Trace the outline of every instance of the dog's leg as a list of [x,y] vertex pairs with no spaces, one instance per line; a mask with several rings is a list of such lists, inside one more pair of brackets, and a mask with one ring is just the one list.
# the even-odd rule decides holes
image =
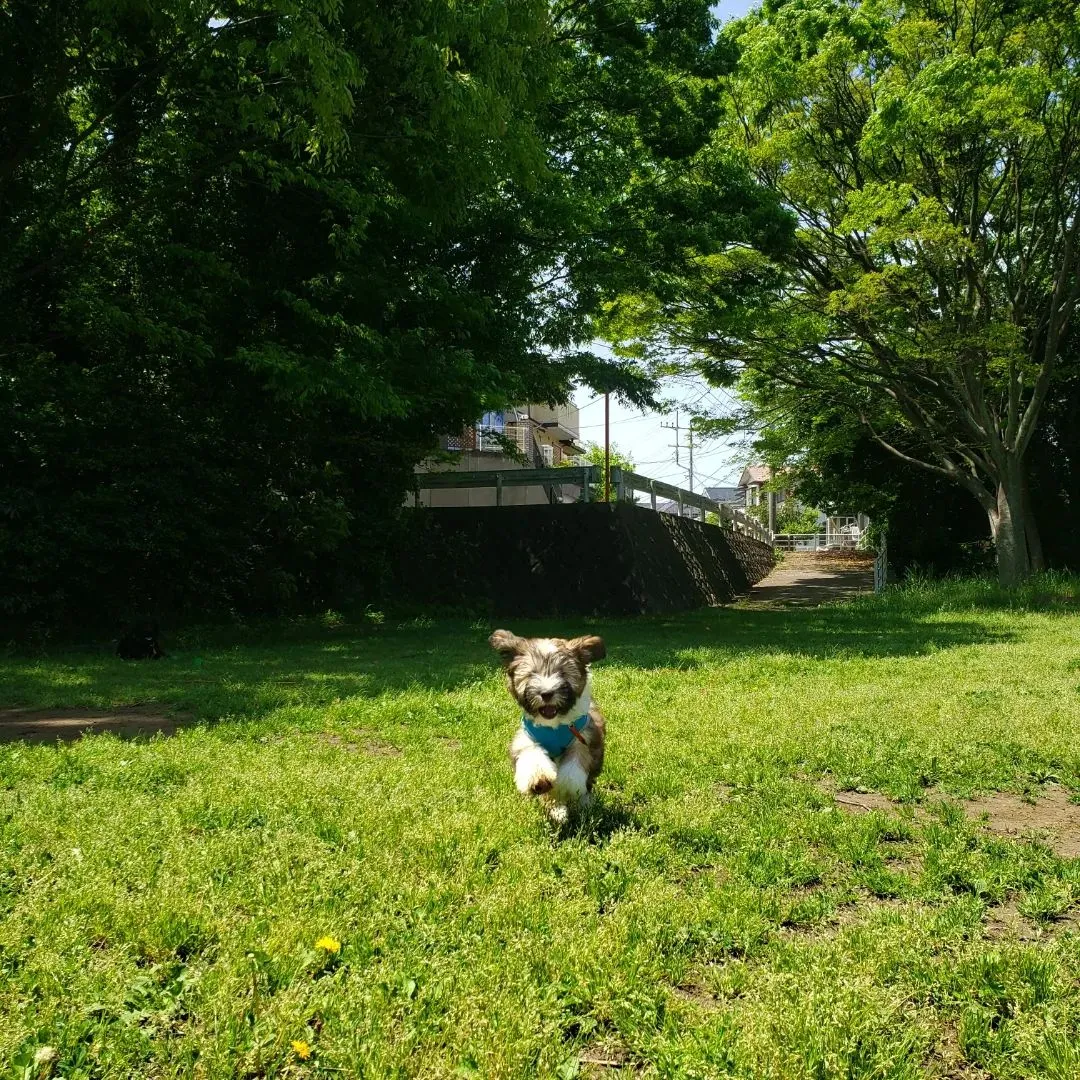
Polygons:
[[549,792],[556,782],[558,774],[555,765],[548,754],[521,728],[515,735],[510,748],[511,758],[514,764],[515,782],[517,788],[522,794],[539,795]]
[[589,774],[590,760],[589,749],[575,742],[569,747],[560,760],[553,795],[559,803],[580,806],[586,805],[589,799]]

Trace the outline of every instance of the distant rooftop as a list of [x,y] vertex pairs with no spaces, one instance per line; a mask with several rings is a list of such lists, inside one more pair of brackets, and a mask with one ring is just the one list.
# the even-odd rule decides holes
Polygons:
[[717,486],[705,488],[704,493],[709,499],[719,503],[743,504],[745,496],[742,488],[738,486]]
[[763,464],[749,465],[743,472],[740,481],[740,486],[744,487],[750,484],[763,484],[772,479],[772,470],[770,466]]

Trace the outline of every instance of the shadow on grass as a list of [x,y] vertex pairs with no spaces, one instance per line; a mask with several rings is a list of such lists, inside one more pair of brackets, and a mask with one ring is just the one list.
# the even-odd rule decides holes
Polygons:
[[[335,630],[276,643],[264,637],[249,646],[173,652],[158,662],[123,662],[109,655],[61,654],[54,657],[0,658],[0,707],[99,707],[146,704],[187,712],[199,720],[254,719],[286,707],[323,707],[351,699],[375,700],[407,690],[446,694],[485,682],[496,675],[499,665],[487,645],[488,627],[445,622],[431,627],[387,629],[374,634]],[[603,634],[608,641],[609,664],[646,669],[690,670],[752,652],[818,658],[919,656],[944,649],[1011,640],[1015,634],[975,613],[945,615],[881,598],[817,608],[722,607],[673,616],[618,620],[571,617],[558,621],[508,620],[512,629],[525,635],[574,634],[590,630]]]
[[574,836],[582,838],[589,843],[602,846],[608,842],[614,834],[625,831],[639,831],[642,827],[642,822],[636,815],[624,806],[612,800],[610,794],[598,793],[593,801],[580,817],[565,832],[563,838]]
[[924,655],[945,649],[1014,640],[1014,632],[971,616],[964,618],[941,617],[931,612],[907,613],[879,605],[859,603],[820,607],[728,607],[652,621],[649,634],[640,632],[645,628],[631,625],[622,640],[609,642],[609,654],[616,661],[646,668],[675,667],[685,669],[701,665],[700,650],[708,651],[710,661],[753,651],[776,656],[782,654],[819,659],[850,657],[882,658]]

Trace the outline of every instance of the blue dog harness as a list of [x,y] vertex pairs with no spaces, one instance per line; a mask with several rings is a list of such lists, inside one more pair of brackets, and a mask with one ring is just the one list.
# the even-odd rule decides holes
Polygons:
[[581,733],[587,725],[589,720],[588,713],[567,724],[554,727],[539,725],[533,722],[527,714],[522,715],[522,724],[528,735],[552,757],[556,757],[564,753],[575,738],[584,743],[584,739]]

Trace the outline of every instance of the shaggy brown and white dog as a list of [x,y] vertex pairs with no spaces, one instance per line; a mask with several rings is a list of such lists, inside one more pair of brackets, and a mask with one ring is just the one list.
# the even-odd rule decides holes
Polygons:
[[519,792],[541,797],[549,817],[558,825],[567,821],[572,810],[587,803],[594,782],[604,764],[605,718],[592,699],[589,665],[607,654],[602,638],[590,635],[569,640],[554,638],[525,639],[501,628],[490,635],[490,644],[502,657],[509,691],[522,710],[521,724],[510,745],[510,755]]

